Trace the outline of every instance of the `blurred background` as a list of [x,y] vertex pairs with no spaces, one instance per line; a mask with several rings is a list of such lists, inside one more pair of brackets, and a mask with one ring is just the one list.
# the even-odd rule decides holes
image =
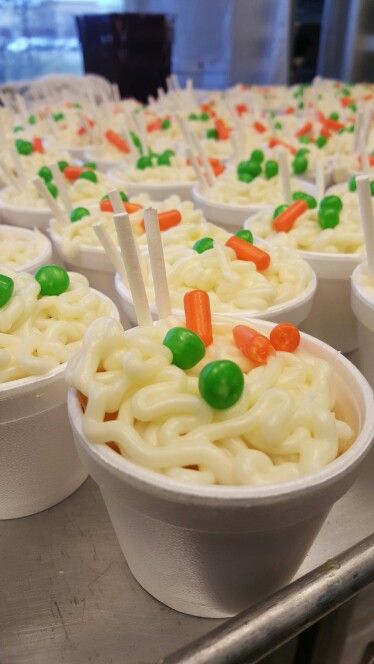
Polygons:
[[309,82],[316,74],[348,80],[373,80],[374,48],[374,2],[370,0],[0,0],[0,83],[23,81],[54,73],[67,74],[98,73],[119,84],[122,94],[133,95],[145,101],[147,94],[156,92],[169,73],[176,73],[182,83],[191,76],[196,87],[222,88],[240,81],[260,84]]

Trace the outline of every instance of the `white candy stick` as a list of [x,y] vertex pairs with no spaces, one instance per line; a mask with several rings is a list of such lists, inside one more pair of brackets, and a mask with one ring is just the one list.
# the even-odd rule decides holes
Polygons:
[[374,277],[374,219],[369,177],[365,175],[356,176],[357,191],[359,202],[361,220],[364,232],[366,248],[367,261],[370,274]]
[[11,154],[15,170],[18,178],[23,188],[27,188],[27,179],[21,160],[20,156],[14,144],[12,142],[10,149]]
[[43,180],[39,177],[35,177],[32,181],[40,195],[44,200],[51,211],[54,217],[59,221],[65,224],[70,223],[68,219],[59,206],[47,188]]
[[147,208],[144,213],[144,223],[147,240],[149,255],[154,287],[156,307],[159,319],[165,318],[171,314],[170,296],[168,287],[162,241],[157,210],[152,208]]
[[359,151],[361,144],[361,134],[363,122],[363,111],[359,110],[357,114],[354,132],[353,133],[353,151],[355,152]]
[[368,155],[365,147],[363,143],[360,148],[359,152],[361,160],[361,168],[365,175],[369,175],[370,173],[370,165]]
[[16,104],[18,111],[19,114],[23,122],[26,123],[28,122],[28,111],[25,102],[24,98],[19,94],[16,94],[15,97]]
[[115,214],[120,214],[124,212],[124,208],[122,199],[118,190],[112,190],[108,195],[111,202]]
[[162,87],[158,87],[157,90],[158,97],[159,101],[162,101],[165,97],[165,92]]
[[114,221],[119,244],[126,271],[127,278],[133,301],[137,320],[139,326],[145,326],[152,325],[152,318],[150,310],[141,268],[129,217],[126,213],[114,214]]
[[105,227],[103,223],[95,223],[92,227],[104,249],[109,260],[113,267],[114,271],[119,273],[121,277],[122,281],[126,281],[127,277],[125,268],[119,249],[115,245],[108,231]]
[[191,161],[192,168],[194,169],[197,178],[200,184],[202,191],[205,192],[208,187],[208,183],[203,172],[202,171],[194,154],[190,148],[187,148],[186,153],[187,158]]
[[127,126],[126,117],[124,113],[124,121],[122,125],[122,130],[123,136],[129,148],[129,153],[130,155],[133,160],[137,158],[138,154],[134,144],[133,143],[129,130]]
[[119,103],[121,100],[121,96],[119,86],[117,83],[112,83],[111,86],[113,98],[116,103]]
[[[215,176],[211,165],[203,147],[203,146],[196,136],[196,135],[190,132],[192,143],[202,162],[205,174],[209,185],[212,186],[215,180]],[[186,131],[189,131],[188,127]]]
[[317,159],[315,165],[315,169],[316,191],[316,195],[318,204],[324,196],[325,188],[324,165],[322,159]]
[[22,192],[23,188],[21,182],[13,173],[11,169],[4,162],[0,161],[0,169],[2,170],[10,184],[14,186],[18,191]]
[[279,165],[281,182],[282,191],[284,200],[287,204],[291,204],[292,202],[291,184],[287,153],[284,148],[280,148],[277,152],[279,161]]
[[50,169],[53,175],[53,178],[58,189],[59,194],[65,210],[68,216],[69,216],[72,210],[72,205],[70,200],[66,183],[65,179],[60,170],[57,164],[50,165]]
[[181,85],[180,87],[179,81],[176,75],[177,74],[171,74],[170,78],[172,82],[173,87],[175,91],[181,90]]
[[233,151],[233,158],[235,162],[239,161],[241,156],[241,150],[239,142],[238,134],[237,134],[236,130],[233,130],[230,135],[230,140],[232,145]]
[[364,116],[362,134],[362,141],[363,145],[367,146],[369,143],[369,136],[371,129],[372,118],[373,112],[373,107],[367,107],[364,112]]

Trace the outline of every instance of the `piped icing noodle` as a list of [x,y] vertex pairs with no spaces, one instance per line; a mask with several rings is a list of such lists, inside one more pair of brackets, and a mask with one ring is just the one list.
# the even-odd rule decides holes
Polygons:
[[346,193],[339,195],[342,205],[335,220],[331,214],[330,223],[335,225],[331,227],[323,227],[324,223],[328,223],[329,213],[321,213],[321,208],[308,209],[297,218],[291,229],[287,232],[277,232],[274,228],[274,218],[272,214],[260,212],[250,220],[250,227],[255,236],[267,240],[273,240],[282,245],[304,251],[331,253],[345,253],[350,254],[361,253],[364,249],[364,239],[358,205],[357,194],[348,191],[345,184]]
[[113,315],[114,307],[109,301],[90,289],[87,279],[82,275],[70,272],[67,279],[68,289],[58,295],[42,296],[40,283],[30,274],[23,272],[16,273],[4,266],[0,266],[0,341],[0,383],[47,373],[57,366],[66,362],[79,347],[86,328],[92,321],[101,316]]
[[[350,426],[336,417],[332,369],[327,362],[299,349],[294,353],[274,351],[265,365],[257,366],[246,357],[233,342],[232,324],[213,323],[213,343],[207,347],[205,357],[191,369],[185,371],[172,363],[173,354],[163,343],[167,331],[178,323],[173,319],[157,321],[152,327],[135,328],[124,332],[120,324],[112,319],[101,319],[94,322],[87,331],[81,349],[68,365],[67,382],[79,391],[83,406],[82,421],[83,432],[91,443],[110,446],[115,451],[107,450],[115,463],[116,452],[132,462],[185,483],[207,485],[265,485],[292,480],[321,469],[346,450],[354,436]],[[208,363],[224,358],[235,362],[244,373],[244,388],[240,398],[234,406],[220,411],[212,407],[199,394],[199,376]]]
[[[143,193],[129,198],[129,202],[140,205],[140,209],[130,214],[133,232],[139,247],[147,248],[147,242],[143,224],[144,208],[151,206],[160,213],[175,209],[180,212],[181,218],[180,222],[161,232],[164,247],[176,247],[185,248],[190,247],[200,238],[207,236],[224,241],[229,237],[228,233],[222,229],[206,221],[201,211],[193,206],[191,201],[182,201],[176,194],[161,201],[152,201],[148,195]],[[78,221],[68,224],[54,219],[51,223],[51,230],[56,235],[63,253],[68,258],[76,256],[82,247],[101,247],[96,234],[93,229],[93,224],[103,222],[114,242],[118,244],[117,236],[114,225],[112,212],[105,212],[89,208],[89,213]]]
[[[185,292],[193,288],[209,292],[212,310],[217,313],[240,311],[265,311],[271,307],[288,302],[307,290],[313,280],[313,273],[309,265],[296,252],[285,247],[274,246],[266,249],[271,259],[268,269],[259,271],[253,261],[238,259],[233,249],[216,241],[212,248],[201,253],[191,250],[169,250],[165,253],[166,269],[172,307],[176,309],[183,309],[183,299]],[[148,261],[143,260],[143,271],[148,296],[151,302],[154,298],[152,275]]]
[[0,265],[4,265],[15,270],[19,270],[36,260],[41,254],[45,252],[48,243],[45,237],[37,230],[27,233],[23,232],[17,232],[17,229],[6,227],[0,225]]
[[[283,202],[284,198],[279,174],[269,179],[261,176],[255,177],[251,182],[246,182],[239,180],[235,171],[230,171],[215,179],[214,184],[203,193],[204,197],[214,202],[236,205],[248,206],[251,205],[266,205],[272,207]],[[298,184],[293,180],[291,180],[292,189],[296,190],[300,188]]]

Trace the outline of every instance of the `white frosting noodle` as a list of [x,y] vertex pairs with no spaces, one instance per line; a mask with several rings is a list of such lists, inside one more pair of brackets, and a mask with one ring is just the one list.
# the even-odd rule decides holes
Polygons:
[[[281,185],[281,181],[279,176],[267,179],[260,175],[249,183],[242,182],[237,177],[236,172],[230,171],[216,178],[213,186],[208,187],[203,196],[207,199],[216,203],[224,203],[234,205],[246,206],[262,204],[274,207],[283,202],[284,198]],[[292,191],[300,190],[300,184],[291,179]]]
[[[242,311],[251,312],[267,311],[271,307],[289,302],[305,291],[310,286],[313,276],[312,268],[296,252],[284,247],[263,247],[271,256],[270,266],[265,271],[257,271],[254,262],[238,260],[233,249],[216,242],[214,248],[200,254],[193,250],[170,250],[165,253],[166,270],[172,307],[183,311],[183,296],[187,291],[197,289],[209,292],[212,311],[219,313],[225,313]],[[143,272],[149,301],[154,301],[153,282],[148,261],[143,260]]]
[[[189,248],[199,239],[203,237],[210,237],[224,242],[228,239],[229,235],[226,231],[206,221],[201,211],[193,206],[191,201],[182,201],[176,194],[161,201],[152,201],[148,194],[140,194],[129,198],[130,202],[138,203],[144,207],[140,210],[129,215],[138,247],[147,248],[146,235],[141,224],[144,214],[144,208],[151,207],[156,209],[159,213],[167,210],[176,209],[180,211],[182,218],[179,224],[161,233],[162,241],[165,248]],[[113,219],[113,214],[91,209],[91,214],[74,223],[66,224],[52,218],[50,227],[54,241],[58,242],[64,257],[71,258],[78,255],[81,249],[96,247],[102,248],[92,226],[96,223],[103,222],[113,241],[118,245]]]
[[112,315],[115,309],[111,302],[90,289],[87,279],[83,275],[69,272],[70,284],[68,290],[58,296],[49,296],[39,297],[40,286],[33,276],[25,272],[15,272],[0,265],[0,272],[12,278],[14,282],[14,291],[12,297],[0,310],[0,384],[18,379],[46,374],[59,365],[65,363],[77,351],[87,326],[98,317]]
[[122,180],[123,183],[146,184],[144,183],[155,184],[162,184],[169,183],[171,184],[185,182],[187,183],[196,181],[196,176],[192,167],[187,165],[185,158],[179,155],[175,155],[170,158],[171,166],[154,166],[143,170],[135,168],[125,169],[114,169],[112,172],[116,180]]
[[0,225],[0,265],[5,265],[9,268],[13,269],[17,271],[21,270],[41,256],[47,250],[48,242],[44,235],[37,230],[26,232],[23,229],[11,228]]
[[343,207],[340,213],[338,225],[334,228],[322,229],[318,222],[318,209],[309,209],[297,219],[292,229],[288,232],[277,233],[273,228],[273,219],[271,214],[265,213],[259,213],[250,219],[249,226],[256,237],[274,241],[278,244],[300,250],[316,252],[339,254],[356,254],[364,251],[364,237],[361,224],[356,193],[347,192],[347,185],[344,185],[344,193],[340,194],[334,188],[334,193],[340,196],[343,202]]
[[[83,433],[93,445],[115,444],[121,455],[134,463],[187,484],[210,485],[267,485],[293,480],[321,469],[346,450],[352,441],[354,433],[348,424],[338,419],[335,410],[332,369],[328,363],[301,350],[294,353],[275,352],[266,365],[255,368],[233,344],[231,333],[232,324],[214,325],[214,341],[199,364],[186,372],[172,364],[172,353],[161,343],[169,326],[181,324],[175,321],[158,321],[153,327],[137,328],[124,332],[120,324],[112,319],[101,319],[94,322],[87,331],[81,349],[68,365],[67,381],[88,399],[82,419]],[[214,410],[201,398],[198,388],[198,376],[203,366],[213,359],[230,359],[239,364],[244,372],[245,387],[240,399],[231,409]],[[118,452],[108,449],[111,460],[116,463]]]

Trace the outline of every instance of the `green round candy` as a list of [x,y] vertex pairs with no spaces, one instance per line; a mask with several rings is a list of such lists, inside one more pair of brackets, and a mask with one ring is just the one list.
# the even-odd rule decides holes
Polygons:
[[279,121],[274,123],[274,128],[278,130],[281,130],[282,129],[282,125]]
[[[119,193],[120,193],[121,200],[125,202],[128,202],[129,199],[128,198],[124,191],[120,191]],[[108,196],[107,198],[109,198]]]
[[238,176],[239,181],[246,183],[250,183],[254,178],[254,176],[249,173],[240,173]]
[[21,126],[15,126],[13,129],[13,133],[18,133],[24,131],[24,128]]
[[357,105],[354,103],[348,105],[348,108],[354,112],[358,111],[357,110]]
[[74,108],[81,108],[81,104],[77,103],[73,103],[72,106]]
[[37,120],[36,116],[34,114],[30,114],[28,118],[28,122],[31,126],[32,125],[36,124]]
[[162,130],[166,130],[170,128],[171,124],[171,123],[170,119],[164,119],[161,124],[161,128]]
[[355,176],[353,176],[349,179],[348,183],[348,187],[349,191],[354,192],[356,191],[357,187],[356,180]]
[[86,168],[94,170],[97,170],[97,164],[94,162],[92,161],[88,161],[83,163],[83,167]]
[[316,140],[315,142],[316,146],[320,149],[324,147],[325,146],[327,142],[327,138],[324,136],[319,136]]
[[223,359],[214,361],[207,364],[200,373],[198,383],[199,390],[202,397],[212,408],[219,409],[225,409],[234,405],[240,398],[243,392],[244,386],[244,378],[243,373],[239,366],[233,361]]
[[350,96],[351,94],[351,90],[348,86],[344,86],[346,87],[341,88],[340,93],[341,91],[342,96]]
[[253,235],[251,231],[246,229],[241,229],[236,232],[235,235],[236,236],[242,239],[251,244],[253,244]]
[[270,179],[278,175],[279,169],[278,163],[274,160],[270,160],[265,162],[265,178]]
[[38,173],[39,177],[43,179],[46,184],[47,184],[52,181],[53,177],[52,173],[49,167],[46,166],[42,166],[38,171]]
[[256,162],[260,164],[264,161],[265,156],[263,151],[258,149],[254,149],[251,154],[250,157],[250,161],[252,162]]
[[339,120],[339,113],[335,112],[331,112],[333,113],[330,113],[329,117],[331,120],[335,120],[335,121]]
[[170,157],[175,155],[175,151],[169,148],[169,149],[164,150],[164,152],[162,154]]
[[305,102],[301,101],[297,104],[297,108],[299,109],[303,109],[304,107],[304,103]]
[[292,193],[292,200],[305,200],[306,196],[305,192],[300,191],[296,191]]
[[85,179],[94,183],[96,183],[98,182],[98,178],[96,173],[90,170],[86,171],[83,171],[79,176],[80,179]]
[[331,195],[324,197],[320,202],[320,208],[322,209],[331,208],[336,209],[339,213],[343,207],[343,204],[341,199],[337,196],[333,195]]
[[169,166],[171,165],[170,156],[167,154],[162,154],[157,157],[157,164],[160,166]]
[[374,181],[372,181],[371,180],[370,185],[371,196],[374,196]]
[[216,129],[212,128],[210,129],[208,129],[206,133],[206,138],[209,139],[218,139],[218,132]]
[[87,208],[83,207],[77,207],[72,210],[70,214],[70,220],[71,222],[75,222],[80,220],[86,216],[90,216],[90,212]]
[[214,245],[214,242],[212,238],[208,237],[203,237],[195,242],[193,245],[192,249],[194,249],[199,254],[203,253],[208,250],[212,249]]
[[69,165],[67,161],[63,160],[61,160],[57,162],[58,167],[61,172],[63,172],[68,165]]
[[6,305],[11,298],[14,290],[14,283],[13,279],[6,275],[0,274],[0,308]]
[[355,127],[354,125],[350,125],[350,126],[346,128],[346,131],[350,133],[353,133],[355,131]]
[[33,147],[31,142],[21,139],[16,139],[15,144],[16,149],[18,153],[27,156],[33,153]]
[[65,119],[65,117],[63,113],[59,112],[60,113],[56,113],[52,114],[53,120],[56,122],[60,121]]
[[327,229],[336,227],[339,223],[339,211],[334,208],[327,208],[323,209],[320,208],[318,215],[318,222],[322,229]]
[[68,289],[70,281],[68,273],[60,266],[51,264],[39,268],[35,274],[35,278],[40,285],[40,296],[49,296],[60,295]]
[[169,348],[172,353],[173,359],[173,364],[184,370],[190,369],[198,363],[205,355],[205,347],[201,338],[195,332],[183,327],[174,327],[168,331],[163,341],[163,345]]
[[305,155],[309,154],[310,150],[309,148],[299,148],[301,149],[297,150],[295,157],[301,156],[305,156]]
[[317,200],[312,196],[304,192],[300,191],[297,191],[292,193],[292,198],[294,201],[297,200],[304,200],[307,204],[309,209],[313,209],[317,207]]
[[283,204],[276,207],[273,213],[273,219],[280,215],[283,211],[287,209],[290,206],[287,204]]
[[204,122],[208,121],[210,118],[210,117],[209,113],[205,112],[202,112],[200,116],[200,120]]
[[254,178],[261,174],[261,164],[255,161],[247,161],[246,173],[251,175]]
[[246,161],[241,161],[237,166],[237,174],[239,175],[245,173],[249,173],[250,169],[249,165],[250,163],[249,161],[245,160]]
[[52,182],[47,182],[46,185],[48,190],[52,196],[52,197],[56,199],[58,195],[58,189],[56,185]]
[[188,117],[188,120],[192,121],[196,121],[199,120],[199,116],[195,113],[190,113]]
[[301,155],[295,157],[292,162],[292,166],[294,173],[299,175],[305,173],[308,167],[308,160],[305,156]]
[[301,135],[298,140],[299,140],[300,144],[301,143],[307,144],[310,143],[310,137],[306,135]]
[[143,156],[137,159],[136,168],[139,170],[143,170],[147,168],[152,167],[152,162],[151,157],[147,156]]

